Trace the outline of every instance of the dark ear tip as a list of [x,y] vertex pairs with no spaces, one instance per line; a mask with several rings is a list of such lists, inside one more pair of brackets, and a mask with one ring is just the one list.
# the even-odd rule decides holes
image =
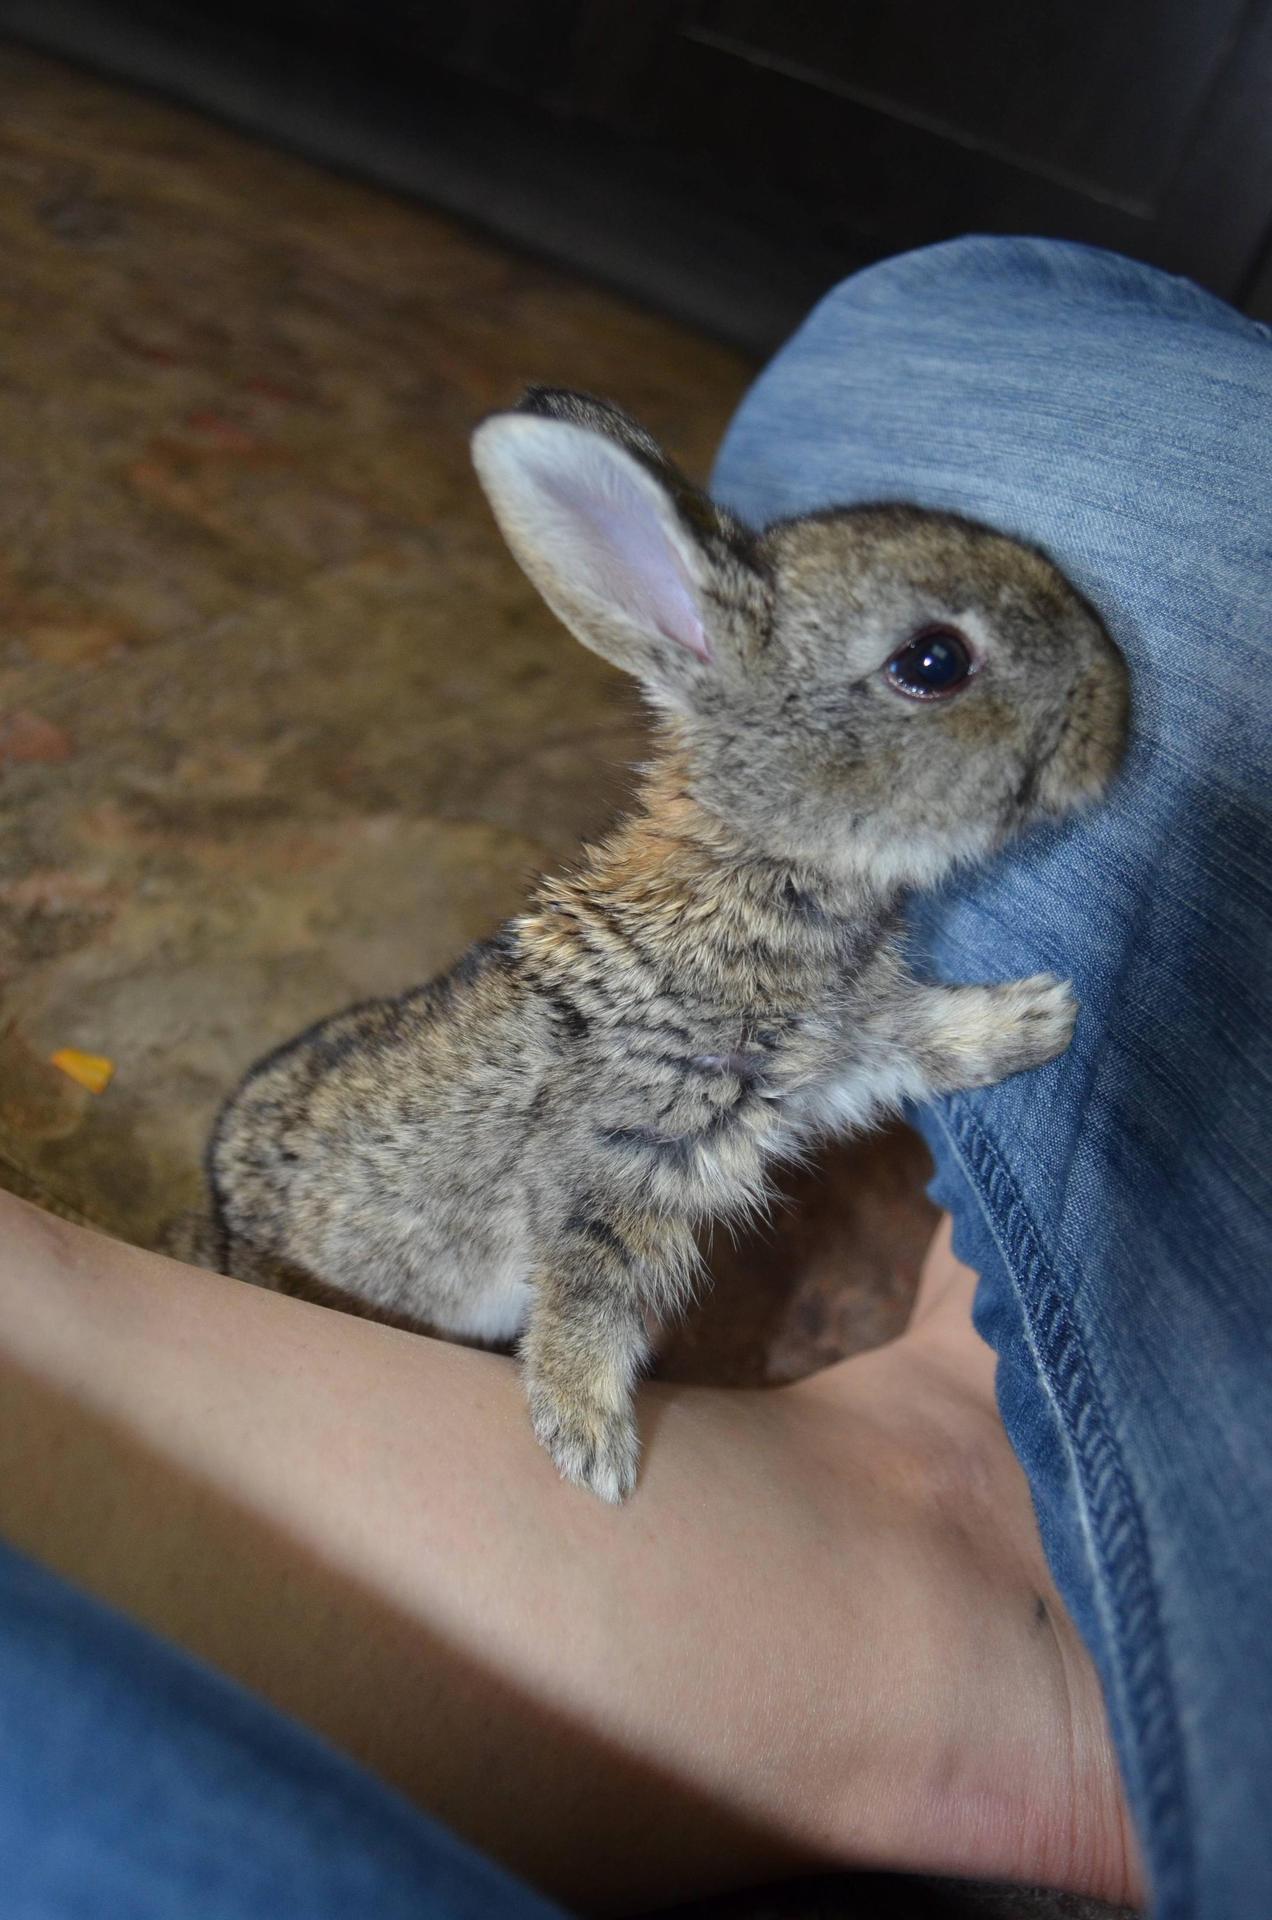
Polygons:
[[577,419],[580,407],[604,405],[592,396],[575,391],[539,385],[528,386],[513,410],[517,412],[559,419]]
[[513,411],[563,422],[601,435],[617,443],[664,477],[674,471],[658,444],[638,422],[612,402],[583,391],[536,385],[528,387]]
[[556,418],[568,417],[565,407],[561,403],[570,397],[566,391],[540,386],[529,386],[516,402],[495,407],[482,414],[474,423],[471,431],[473,436],[491,421],[527,414],[539,417]]
[[495,408],[485,414],[475,423],[474,432],[490,420],[518,415],[525,415],[562,421],[586,427],[594,431],[613,431],[614,424],[623,420],[621,413],[609,403],[583,392],[540,385],[530,385],[513,405]]

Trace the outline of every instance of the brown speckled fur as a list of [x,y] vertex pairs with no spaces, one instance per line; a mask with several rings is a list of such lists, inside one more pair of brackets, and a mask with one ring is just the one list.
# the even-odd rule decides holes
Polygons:
[[[565,1477],[619,1500],[636,1481],[632,1382],[647,1352],[649,1319],[672,1314],[695,1282],[698,1230],[764,1204],[768,1169],[821,1133],[869,1125],[908,1100],[993,1081],[1051,1059],[1067,1046],[1077,1009],[1065,986],[1048,975],[995,987],[923,986],[906,972],[898,931],[904,898],[1031,824],[1097,798],[1117,765],[1126,727],[1126,671],[1098,619],[1044,556],[957,517],[896,505],[827,512],[751,534],[689,486],[633,421],[588,397],[533,389],[519,409],[484,423],[474,440],[478,470],[513,551],[554,608],[584,642],[638,676],[658,713],[660,745],[631,818],[441,981],[324,1020],[255,1066],[222,1112],[208,1152],[220,1264],[232,1273],[460,1337],[521,1339],[533,1424]],[[966,633],[979,666],[963,690],[937,702],[901,696],[881,668],[915,632],[937,621]]]

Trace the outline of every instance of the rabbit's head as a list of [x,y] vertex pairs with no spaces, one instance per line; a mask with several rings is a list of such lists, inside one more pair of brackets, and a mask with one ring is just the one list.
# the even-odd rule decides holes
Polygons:
[[1042,553],[954,515],[895,504],[833,509],[752,532],[686,482],[637,423],[606,403],[568,392],[532,388],[518,409],[489,417],[473,436],[475,467],[514,555],[552,608],[582,642],[636,677],[673,730],[695,798],[762,852],[891,885],[931,884],[962,859],[981,855],[1038,818],[1061,815],[1099,796],[1116,768],[1124,744],[1128,704],[1126,668],[1097,615]]

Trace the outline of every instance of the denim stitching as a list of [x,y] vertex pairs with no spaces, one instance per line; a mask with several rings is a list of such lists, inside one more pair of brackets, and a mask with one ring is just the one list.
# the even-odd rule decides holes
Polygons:
[[1080,1331],[1075,1325],[1043,1249],[1041,1238],[1011,1173],[968,1106],[950,1101],[942,1117],[966,1171],[987,1207],[1006,1232],[1009,1270],[1083,1479],[1082,1490],[1093,1537],[1102,1557],[1103,1611],[1116,1626],[1116,1650],[1131,1724],[1139,1730],[1138,1748],[1148,1830],[1158,1841],[1155,1882],[1160,1920],[1193,1913],[1193,1867],[1181,1740],[1143,1522],[1121,1455],[1105,1413]]

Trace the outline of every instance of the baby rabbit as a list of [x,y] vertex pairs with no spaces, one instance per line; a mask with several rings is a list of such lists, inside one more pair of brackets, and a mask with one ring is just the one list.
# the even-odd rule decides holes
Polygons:
[[230,1273],[458,1336],[520,1341],[533,1427],[563,1476],[614,1502],[633,1489],[639,1455],[631,1391],[647,1350],[647,1323],[686,1301],[699,1264],[695,1230],[761,1204],[770,1166],[819,1135],[867,1126],[909,1101],[992,1082],[1051,1060],[1068,1046],[1077,1011],[1066,985],[1047,974],[996,986],[919,984],[902,960],[902,902],[1041,818],[1062,815],[1100,795],[1120,759],[1128,711],[1125,667],[1096,615],[1041,553],[954,515],[895,504],[828,510],[752,532],[687,483],[642,429],[611,405],[574,393],[533,388],[516,409],[488,418],[473,437],[475,467],[512,551],[551,607],[583,643],[637,678],[656,711],[657,749],[629,819],[440,980],[323,1020],[254,1066],[217,1121],[208,1157],[221,1266]]

